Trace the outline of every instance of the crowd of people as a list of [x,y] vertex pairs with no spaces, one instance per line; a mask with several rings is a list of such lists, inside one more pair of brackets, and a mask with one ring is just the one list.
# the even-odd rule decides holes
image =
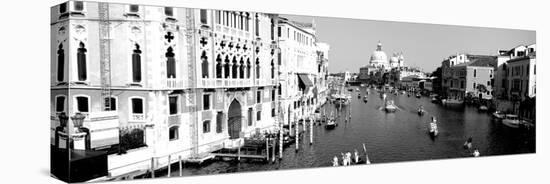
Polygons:
[[341,165],[337,156],[335,156],[334,155],[333,160],[332,162],[333,166],[340,166],[340,165],[344,166],[348,166],[352,164],[352,163],[357,164],[361,162],[358,151],[356,150],[355,149],[352,159],[352,155],[351,152],[343,153],[341,153],[341,158],[342,162]]

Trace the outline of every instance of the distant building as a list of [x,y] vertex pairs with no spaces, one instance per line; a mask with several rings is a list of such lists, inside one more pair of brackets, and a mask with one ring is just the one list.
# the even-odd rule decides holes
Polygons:
[[389,83],[390,85],[394,85],[399,88],[405,88],[402,84],[402,79],[406,77],[421,78],[422,78],[426,77],[425,73],[416,68],[406,67],[395,67],[390,70],[388,74],[389,74]]
[[394,53],[389,60],[386,54],[382,49],[382,43],[378,42],[376,50],[372,52],[370,57],[369,64],[364,66],[360,67],[358,76],[357,77],[359,81],[366,83],[386,83],[391,82],[390,76],[389,72],[394,69],[399,68],[404,68],[404,57],[402,53]]
[[496,64],[496,57],[492,56],[459,54],[455,56],[452,56],[448,59],[442,62],[442,69],[443,75],[442,83],[444,96],[450,99],[455,99],[461,101],[467,98],[492,99],[493,93],[492,87],[494,82],[494,68]]
[[280,56],[282,64],[280,65],[281,99],[281,108],[279,114],[282,118],[284,124],[288,124],[309,117],[321,103],[325,101],[325,96],[328,92],[328,84],[327,80],[328,70],[328,53],[330,48],[328,44],[322,43],[318,43],[315,33],[315,26],[314,22],[310,23],[298,22],[290,20],[280,17],[278,21],[279,38]]
[[502,67],[498,69],[504,73],[499,76],[500,83],[499,90],[500,98],[513,102],[513,112],[519,114],[522,118],[535,119],[535,107],[536,85],[536,44],[525,46],[519,46],[507,51],[499,51],[499,57],[503,62],[501,63]]

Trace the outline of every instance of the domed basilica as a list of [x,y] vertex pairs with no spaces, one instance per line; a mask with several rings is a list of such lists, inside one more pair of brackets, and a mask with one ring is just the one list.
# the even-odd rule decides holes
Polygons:
[[372,67],[384,69],[388,69],[405,66],[403,62],[404,60],[402,53],[394,53],[390,59],[388,60],[386,53],[382,50],[382,46],[381,42],[378,42],[377,47],[377,48],[371,55],[369,64]]

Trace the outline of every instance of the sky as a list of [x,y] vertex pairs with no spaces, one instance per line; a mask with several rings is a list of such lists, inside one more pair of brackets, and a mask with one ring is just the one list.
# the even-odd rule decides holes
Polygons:
[[405,66],[417,67],[426,72],[431,72],[441,65],[442,60],[457,53],[463,53],[485,55],[496,55],[499,50],[509,50],[519,45],[529,45],[535,43],[535,31],[492,28],[457,26],[413,23],[337,18],[303,16],[285,15],[279,15],[290,19],[302,22],[310,22],[314,19],[316,26],[317,38],[319,42],[324,42],[330,44],[329,57],[329,72],[338,72],[349,71],[358,73],[360,67],[368,64],[371,54],[376,48],[379,40],[382,44],[382,49],[389,58],[395,52],[403,52]]

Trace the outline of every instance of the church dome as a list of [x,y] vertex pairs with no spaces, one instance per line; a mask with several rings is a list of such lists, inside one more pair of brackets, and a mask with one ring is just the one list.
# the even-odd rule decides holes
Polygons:
[[388,63],[388,61],[386,53],[382,51],[382,44],[379,42],[377,46],[377,48],[371,55],[370,60],[370,64],[373,65],[387,65]]

